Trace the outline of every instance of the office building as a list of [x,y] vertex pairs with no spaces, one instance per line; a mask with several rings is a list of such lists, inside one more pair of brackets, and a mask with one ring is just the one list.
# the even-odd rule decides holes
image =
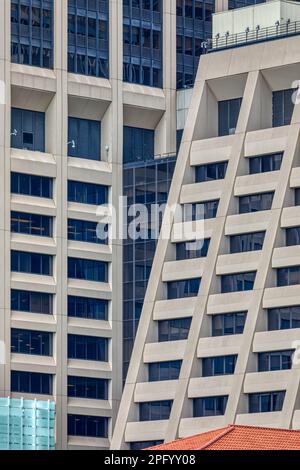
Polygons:
[[[118,238],[100,240],[97,233],[99,219],[107,214],[106,204],[112,204],[120,213],[119,200],[124,193],[133,202],[165,202],[174,170],[174,160],[184,125],[199,57],[206,47],[204,43],[211,33],[211,13],[230,7],[227,1],[119,0],[5,0],[0,3],[0,145],[1,152],[0,217],[1,251],[0,286],[1,310],[0,344],[5,353],[0,366],[0,391],[2,396],[17,399],[55,401],[55,440],[57,449],[105,449],[109,447],[143,301],[157,241],[146,241],[137,246]],[[103,228],[111,230],[109,217]]]
[[[139,449],[221,428],[231,424],[293,429],[300,429],[299,358],[300,297],[299,216],[300,156],[299,152],[300,112],[298,92],[300,69],[299,38],[300,5],[296,2],[275,0],[263,4],[216,14],[213,19],[212,42],[206,55],[202,55],[171,186],[163,226],[165,230],[158,242],[112,442],[112,449]],[[182,207],[191,206],[190,216],[178,222],[170,208],[176,204]],[[202,208],[203,232],[192,230],[198,217],[197,206]],[[196,240],[202,241],[195,250]]]

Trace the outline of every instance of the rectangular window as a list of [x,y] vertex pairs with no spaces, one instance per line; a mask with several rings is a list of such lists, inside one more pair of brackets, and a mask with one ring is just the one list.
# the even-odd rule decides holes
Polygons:
[[68,435],[73,436],[89,437],[100,438],[108,438],[108,417],[91,416],[81,415],[68,414]]
[[239,292],[244,291],[248,291],[253,290],[256,276],[256,272],[247,272],[245,273],[241,273],[226,275],[221,276],[221,293]]
[[54,11],[54,4],[53,0],[11,0],[11,61],[15,63],[52,69],[53,67],[54,44],[53,33]]
[[208,164],[197,166],[195,168],[195,182],[197,183],[218,180],[223,179],[225,178],[228,164],[227,160],[226,162],[220,162],[212,164]]
[[76,157],[95,160],[101,160],[101,124],[99,121],[69,117],[68,122],[68,155],[71,157]]
[[53,276],[53,256],[51,255],[17,251],[11,250],[11,272],[17,272],[26,273],[40,275],[49,276]]
[[253,251],[259,251],[263,249],[263,247],[265,236],[265,232],[257,232],[253,233],[249,233],[237,235],[230,236],[230,252],[231,254],[235,253],[239,253]]
[[300,284],[300,266],[294,266],[290,267],[277,269],[277,286],[279,287],[296,285]]
[[246,196],[239,197],[239,214],[249,213],[268,210],[271,210],[274,196],[274,192],[270,192],[268,193],[254,194]]
[[201,240],[189,242],[184,242],[176,243],[176,260],[183,260],[199,258],[206,257],[207,255],[210,242],[210,239]]
[[24,109],[12,108],[11,111],[11,147],[21,149],[34,151],[45,152],[45,113],[41,112],[25,110]]
[[104,300],[95,298],[91,298],[74,296],[68,296],[68,316],[73,317],[108,321],[108,300]]
[[11,310],[16,311],[26,312],[40,314],[46,314],[50,315],[53,314],[53,294],[11,289]]
[[73,397],[89,399],[106,400],[108,399],[108,385],[109,381],[106,379],[87,377],[72,376],[68,376],[68,397]]
[[193,399],[193,417],[203,417],[216,416],[220,416],[225,414],[228,398],[228,396],[214,396],[212,397],[205,397],[197,398]]
[[53,217],[36,214],[31,214],[15,211],[11,211],[11,232],[16,233],[32,235],[47,237],[53,237]]
[[184,204],[184,222],[193,221],[204,219],[204,220],[209,219],[216,218],[219,204],[219,200],[213,200],[200,203]]
[[282,330],[287,329],[300,328],[300,306],[292,306],[288,307],[269,309],[268,312],[268,331]]
[[246,319],[246,312],[239,312],[235,313],[212,315],[212,337],[221,336],[234,335],[243,333]]
[[179,319],[163,320],[158,321],[158,341],[161,342],[172,341],[185,340],[188,338],[191,322],[191,318],[177,318]]
[[11,392],[20,393],[36,394],[47,395],[53,395],[53,375],[44,373],[39,373],[23,371],[11,371]]
[[108,244],[108,225],[95,222],[80,220],[72,219],[68,219],[68,239],[82,242],[104,244]]
[[33,175],[24,174],[20,173],[12,172],[11,175],[11,192],[14,194],[19,194],[31,196],[36,197],[48,198],[52,199],[53,195],[53,179],[48,177]]
[[249,158],[249,174],[255,174],[268,172],[279,171],[282,163],[283,153],[276,153],[267,155],[263,155]]
[[205,51],[204,43],[212,37],[212,14],[215,10],[215,2],[212,0],[199,1],[201,0],[178,0],[176,3],[177,16],[176,14],[177,26],[177,89],[187,89],[193,86],[197,71],[200,57]]
[[285,396],[285,391],[273,391],[275,392],[249,394],[249,413],[277,412],[282,410]]
[[202,376],[205,377],[234,374],[235,366],[237,358],[237,355],[230,355],[226,356],[222,356],[203,358],[202,361]]
[[137,451],[150,448],[150,447],[154,447],[163,443],[163,441],[161,440],[157,440],[155,441],[141,441],[131,442],[130,445],[130,450],[135,451]]
[[293,350],[289,350],[285,351],[274,351],[270,352],[258,353],[258,372],[274,371],[291,369],[292,365],[292,357],[295,351]]
[[156,87],[162,87],[163,83],[162,63],[163,45],[162,37],[163,33],[162,20],[162,0],[150,0],[146,2],[132,0],[128,0],[123,6],[123,28],[124,32],[123,71],[123,80],[127,82]]
[[109,0],[78,0],[79,2],[69,1],[68,8],[68,71],[74,73],[97,77],[109,78]]
[[140,421],[149,421],[164,420],[168,420],[170,416],[172,405],[173,404],[172,400],[164,400],[162,401],[157,401],[141,403],[140,402],[139,407]]
[[89,183],[69,180],[68,183],[68,201],[77,203],[93,205],[102,205],[108,203],[108,188],[107,186]]
[[124,126],[123,131],[123,164],[127,163],[131,163],[140,161],[144,161],[153,160],[155,152],[154,150],[155,134],[154,130]]
[[286,229],[286,246],[293,246],[300,245],[300,227],[294,227]]
[[200,286],[201,281],[198,277],[194,279],[190,279],[177,281],[173,281],[167,282],[167,299],[176,299],[189,297],[193,297],[197,296]]
[[79,279],[88,281],[99,282],[108,282],[108,263],[103,261],[74,258],[68,257],[68,277],[71,279]]
[[234,134],[236,129],[242,101],[242,98],[235,98],[237,99],[232,99],[218,102],[219,130],[219,136],[224,136]]
[[32,355],[48,356],[52,356],[53,333],[49,332],[28,330],[19,329],[11,328],[11,352],[14,353]]
[[273,127],[283,126],[290,125],[293,113],[294,108],[293,95],[296,90],[294,89],[287,89],[273,92]]
[[89,360],[93,361],[106,362],[108,361],[108,339],[106,338],[79,335],[69,334],[68,337],[68,358],[71,359]]
[[149,382],[160,381],[177,380],[179,377],[181,365],[182,361],[176,360],[178,361],[171,361],[152,363],[148,364],[149,370]]

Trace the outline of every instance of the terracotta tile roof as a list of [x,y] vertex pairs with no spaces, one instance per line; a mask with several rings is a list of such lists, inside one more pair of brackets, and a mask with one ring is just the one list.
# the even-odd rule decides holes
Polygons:
[[177,440],[167,444],[163,444],[150,448],[158,451],[163,450],[300,450],[300,431],[283,429],[266,428],[260,427],[236,425],[230,425],[227,427],[214,430],[186,438]]

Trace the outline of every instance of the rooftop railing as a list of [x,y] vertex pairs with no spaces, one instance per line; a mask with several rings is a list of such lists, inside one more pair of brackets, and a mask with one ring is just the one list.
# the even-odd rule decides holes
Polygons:
[[253,31],[248,28],[244,32],[233,34],[227,33],[223,36],[218,35],[206,41],[202,44],[203,48],[207,52],[214,52],[218,50],[228,49],[265,41],[284,38],[290,36],[300,35],[300,21],[292,21],[288,20],[282,23],[278,22],[273,26],[262,28],[258,25]]

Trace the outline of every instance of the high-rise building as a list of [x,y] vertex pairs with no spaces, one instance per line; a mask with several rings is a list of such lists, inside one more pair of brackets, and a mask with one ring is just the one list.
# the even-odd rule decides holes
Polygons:
[[[107,215],[106,204],[112,204],[117,214],[116,233],[123,226],[118,216],[124,211],[119,199],[124,193],[131,202],[165,202],[171,181],[176,151],[184,125],[188,107],[197,64],[211,30],[211,12],[228,8],[228,2],[156,0],[2,0],[0,4],[0,138],[1,160],[0,185],[0,251],[2,263],[0,269],[0,351],[6,350],[0,366],[0,396],[55,401],[56,449],[109,448],[122,391],[124,373],[125,378],[155,249],[155,241],[151,240],[130,244],[116,236],[108,240],[100,240],[97,231],[99,218]],[[111,231],[110,217],[101,227]]]
[[[112,449],[138,449],[234,424],[300,429],[299,362],[300,292],[299,209],[300,123],[299,86],[300,59],[299,46],[300,25],[300,3],[275,0],[261,5],[251,6],[244,10],[226,11],[214,16],[212,38],[207,55],[202,55],[171,186],[163,226],[165,230],[158,242],[112,442]],[[180,221],[170,210],[175,205],[186,209]]]

